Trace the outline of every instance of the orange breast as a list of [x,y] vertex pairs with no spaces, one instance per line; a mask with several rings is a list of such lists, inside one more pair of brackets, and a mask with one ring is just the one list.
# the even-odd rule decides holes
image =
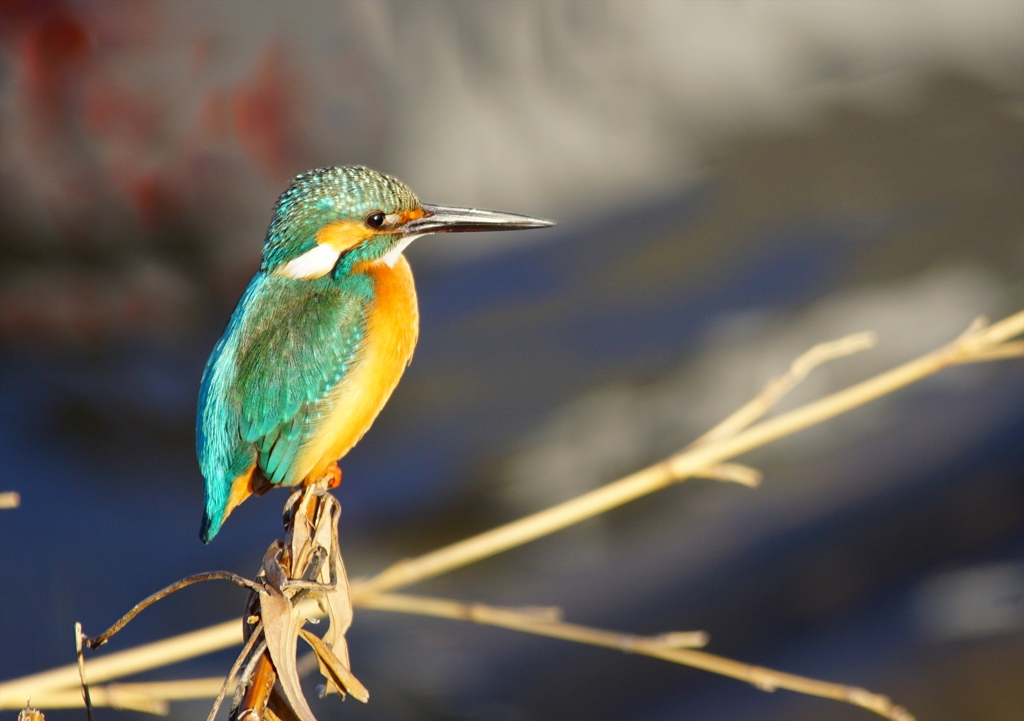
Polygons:
[[300,450],[297,467],[308,470],[303,477],[314,480],[322,476],[328,466],[346,454],[364,435],[391,395],[412,357],[418,335],[418,307],[411,269],[406,259],[401,255],[393,268],[379,262],[365,269],[375,280],[375,300],[369,311],[364,339],[353,363],[342,382],[332,390],[324,402],[321,420]]

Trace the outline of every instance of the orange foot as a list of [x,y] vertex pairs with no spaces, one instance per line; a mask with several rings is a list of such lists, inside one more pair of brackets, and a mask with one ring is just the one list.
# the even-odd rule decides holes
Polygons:
[[318,477],[307,476],[301,485],[306,486],[313,486],[326,481],[328,487],[332,489],[339,487],[342,479],[342,472],[337,462],[328,466],[322,474]]
[[329,466],[326,470],[322,480],[327,480],[328,486],[330,488],[336,488],[340,486],[342,479],[342,472],[337,462],[335,462]]

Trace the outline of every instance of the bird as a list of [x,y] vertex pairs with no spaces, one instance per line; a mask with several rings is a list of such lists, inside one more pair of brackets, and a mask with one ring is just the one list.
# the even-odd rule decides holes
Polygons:
[[413,275],[403,252],[416,238],[434,233],[529,229],[555,225],[552,221],[508,213],[421,203],[408,186],[395,178],[359,165],[317,168],[296,176],[277,200],[265,238],[259,270],[247,286],[209,358],[201,380],[196,420],[196,450],[205,485],[205,505],[199,538],[209,544],[233,510],[250,495],[261,495],[274,487],[325,483],[335,488],[341,481],[339,462],[365,434],[393,392],[411,359],[418,339],[419,313]]

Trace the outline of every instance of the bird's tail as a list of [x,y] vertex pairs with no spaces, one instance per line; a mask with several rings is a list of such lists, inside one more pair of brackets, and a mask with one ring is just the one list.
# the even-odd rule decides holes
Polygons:
[[272,486],[255,462],[245,472],[235,478],[229,486],[229,492],[226,497],[212,497],[208,489],[206,505],[200,531],[200,537],[203,543],[209,543],[219,531],[223,523],[233,510],[247,498],[251,495],[264,495]]

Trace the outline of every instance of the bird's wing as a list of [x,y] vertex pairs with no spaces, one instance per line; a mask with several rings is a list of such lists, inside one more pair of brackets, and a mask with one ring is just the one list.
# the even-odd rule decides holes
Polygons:
[[208,485],[218,476],[228,484],[256,460],[265,477],[274,484],[299,482],[306,469],[295,468],[296,457],[311,428],[317,404],[345,376],[362,342],[365,323],[363,294],[307,280],[297,285],[295,281],[261,275],[254,279],[231,323],[207,370],[200,399],[202,416],[213,416],[200,436],[218,445],[206,455],[219,456],[219,462],[203,463]]
[[297,469],[294,463],[299,449],[310,431],[317,404],[346,375],[363,338],[365,304],[358,294],[341,292],[336,288],[320,289],[304,288],[299,292],[288,292],[275,299],[274,311],[246,332],[240,348],[235,386],[240,396],[240,435],[243,442],[255,444],[260,468],[271,483],[296,483],[308,469]]

